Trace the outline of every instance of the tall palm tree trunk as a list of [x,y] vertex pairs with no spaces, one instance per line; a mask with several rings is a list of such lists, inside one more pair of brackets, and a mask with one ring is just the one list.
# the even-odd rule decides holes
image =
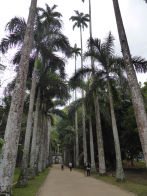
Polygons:
[[39,155],[41,154],[39,154],[41,142],[42,127],[42,118],[41,112],[39,112],[39,116],[41,116],[41,118],[38,119],[37,135],[36,141],[36,145],[35,160],[35,174],[38,175],[39,173],[38,169],[39,159]]
[[33,38],[33,27],[37,2],[37,0],[32,0],[31,3],[29,14],[25,36],[24,41],[20,63],[19,71],[18,73],[14,91],[12,98],[11,105],[9,113],[6,127],[4,140],[5,140],[2,151],[2,157],[0,161],[0,193],[1,195],[3,192],[3,196],[10,196],[11,194],[11,189],[13,181],[13,177],[15,168],[17,152],[20,133],[21,125],[22,114],[23,112],[24,98],[26,83],[28,69],[29,63],[29,57],[31,50],[31,46]]
[[92,38],[92,22],[91,9],[91,0],[89,0],[89,25],[90,29],[89,27],[90,33],[90,38]]
[[44,114],[43,127],[43,140],[41,152],[42,154],[42,171],[44,171],[46,167],[46,148],[45,150],[46,144],[46,118]]
[[32,130],[33,113],[33,111],[34,103],[36,87],[37,70],[37,57],[35,63],[34,68],[32,80],[32,83],[30,95],[29,109],[27,121],[26,131],[25,136],[25,140],[23,154],[21,166],[21,170],[19,178],[17,185],[18,186],[23,187],[27,186],[28,178],[28,164],[29,158],[30,142]]
[[38,127],[39,110],[40,102],[40,90],[38,90],[37,98],[36,103],[36,109],[34,119],[34,125],[33,130],[32,143],[31,147],[30,160],[30,166],[29,175],[30,179],[33,179],[35,176],[35,162],[37,143],[37,130],[39,130]]
[[[76,139],[75,144],[75,162],[77,168],[79,165],[79,144],[78,129],[78,118],[77,109],[75,112],[75,135]],[[75,55],[75,75],[76,73],[76,53]],[[77,100],[77,96],[76,89],[75,90],[75,102]]]
[[90,148],[91,162],[91,170],[92,172],[96,172],[95,158],[94,153],[94,148],[93,137],[92,122],[91,115],[90,113],[89,120],[89,124],[90,138]]
[[95,113],[96,115],[96,125],[97,139],[98,151],[99,167],[99,171],[100,175],[104,175],[106,172],[105,159],[104,150],[103,143],[102,130],[101,123],[100,112],[99,105],[98,96],[94,96]]
[[75,149],[76,153],[75,158],[76,156],[76,162],[75,160],[76,164],[76,167],[80,166],[79,165],[79,143],[78,130],[78,124],[77,111],[75,111],[75,134],[76,138],[75,147],[76,145]]
[[115,13],[118,31],[119,37],[123,55],[124,58],[126,71],[128,79],[129,86],[130,88],[133,105],[136,119],[140,137],[140,139],[146,164],[147,166],[147,115],[145,109],[144,103],[138,83],[136,75],[131,58],[130,50],[129,47],[125,31],[123,23],[119,6],[118,1],[119,0],[113,0],[114,9]]
[[109,93],[110,107],[111,114],[112,126],[114,141],[115,148],[116,158],[116,178],[120,180],[124,180],[125,178],[124,172],[123,169],[121,155],[120,144],[119,139],[117,126],[116,121],[114,109],[113,98],[111,90],[111,87],[108,79],[108,89]]
[[42,115],[41,126],[41,132],[40,145],[39,150],[38,165],[38,171],[40,174],[43,170],[43,158],[44,144],[44,124],[43,126],[44,120],[44,116],[42,113],[41,117]]
[[[105,173],[106,173],[105,156],[104,151],[103,140],[101,124],[100,113],[99,108],[98,95],[94,93],[93,95],[94,99],[95,113],[96,121],[96,125],[97,139],[98,149],[99,163],[99,173],[103,175]],[[89,29],[90,35],[90,39],[92,39],[92,24],[91,7],[91,0],[89,0],[89,17],[90,15],[89,20],[90,18],[89,23],[90,28]],[[94,64],[94,60],[91,56],[91,67],[93,70],[93,75],[94,77],[94,72],[95,68]],[[99,150],[100,147],[101,150]],[[92,46],[91,49],[92,51]]]
[[50,139],[51,127],[51,123],[50,119],[47,119],[48,133],[48,156],[47,154],[48,158],[48,163],[47,163],[49,167],[50,161],[51,163],[50,156]]
[[47,122],[47,118],[45,115],[44,122],[44,128],[45,132],[44,133],[44,154],[43,165],[43,169],[44,171],[47,167],[48,154],[47,156],[48,152],[48,131]]
[[[85,120],[85,106],[83,102],[82,105],[82,119],[83,133],[83,149],[84,159],[84,163],[88,162],[87,161],[87,146],[86,135]],[[82,36],[82,30],[80,25],[80,32],[81,46],[81,68],[83,68],[83,51]],[[82,98],[84,98],[84,91],[82,88]]]

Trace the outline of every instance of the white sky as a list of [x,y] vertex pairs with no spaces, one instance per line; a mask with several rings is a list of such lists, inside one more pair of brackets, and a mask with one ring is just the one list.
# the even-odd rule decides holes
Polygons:
[[[147,4],[145,4],[143,0],[119,0],[120,6],[125,27],[132,56],[133,55],[138,55],[143,57],[147,59],[147,26],[146,22],[147,14]],[[93,37],[102,39],[106,37],[110,30],[116,39],[115,43],[116,47],[116,54],[120,54],[120,48],[118,39],[118,35],[117,31],[112,2],[112,0],[91,0],[92,6],[92,19]],[[84,5],[81,0],[38,0],[38,7],[44,7],[46,2],[50,7],[54,4],[58,5],[57,11],[61,12],[63,16],[63,20],[64,24],[63,30],[64,34],[68,37],[70,42],[73,47],[76,42],[79,48],[80,46],[79,29],[72,30],[73,23],[68,19],[74,14],[74,10],[78,10],[81,12],[88,13],[88,0],[85,0]],[[23,17],[27,20],[31,0],[1,0],[0,5],[0,41],[5,35],[5,31],[4,33],[5,26],[8,21],[15,16]],[[12,71],[13,67],[9,62],[10,56],[13,54],[9,53],[6,57],[1,58],[3,63],[7,65],[7,70],[4,74],[0,72],[0,78],[3,83],[3,88],[6,84],[14,75]],[[74,70],[74,59],[70,59],[66,67],[67,74],[71,75]],[[86,49],[86,41],[89,35],[89,30],[85,29],[83,36],[84,49]],[[142,82],[142,83],[147,80],[147,74],[138,74],[138,80]],[[78,65],[80,68],[80,59]],[[2,91],[1,86],[0,93],[0,95]]]

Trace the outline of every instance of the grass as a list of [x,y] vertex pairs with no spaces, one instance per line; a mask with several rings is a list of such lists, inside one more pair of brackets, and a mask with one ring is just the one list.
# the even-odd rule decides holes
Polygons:
[[[44,181],[49,171],[49,169],[46,169],[45,171],[39,174],[39,176],[36,176],[35,179],[31,180],[28,181],[28,186],[23,188],[16,188],[13,186],[12,192],[12,196],[36,196],[37,193],[40,187]],[[16,169],[15,172],[14,178],[14,182],[16,182],[18,178],[20,170],[18,169]]]
[[119,182],[115,180],[117,179],[115,177],[107,176],[101,176],[94,174],[92,174],[92,178],[93,177],[97,179],[101,180],[110,184],[112,184],[117,186],[121,188],[122,189],[124,189],[133,193],[135,193],[135,195],[140,196],[147,196],[147,186],[140,184],[134,183],[130,181],[127,180],[123,182]]
[[[143,181],[139,181],[138,183],[135,183],[129,180],[127,180],[123,182],[118,182],[115,177],[111,176],[101,176],[97,174],[92,174],[91,176],[96,179],[103,181],[107,183],[115,185],[122,189],[126,190],[133,193],[137,196],[147,196],[147,186],[143,184]],[[82,169],[74,169],[80,172],[84,173]]]
[[14,176],[13,183],[16,183],[18,179],[20,172],[20,168],[16,168],[15,171]]

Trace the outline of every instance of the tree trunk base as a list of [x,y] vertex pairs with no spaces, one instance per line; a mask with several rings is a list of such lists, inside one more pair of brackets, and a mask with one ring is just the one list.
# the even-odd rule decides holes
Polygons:
[[30,168],[29,170],[28,179],[34,179],[35,177],[35,169],[34,168]]
[[91,166],[91,171],[92,173],[96,173],[96,168],[92,167]]
[[116,169],[116,177],[117,181],[125,181],[125,175],[123,169]]
[[0,196],[12,196],[12,194],[10,193],[0,192]]
[[4,190],[0,188],[0,196],[12,196],[12,189],[10,188],[6,188],[8,189],[4,191]]
[[23,169],[23,171],[22,169],[17,183],[15,186],[15,187],[19,188],[26,187],[28,184],[28,170],[27,169]]
[[107,175],[106,171],[105,173],[99,173],[99,176],[107,176]]

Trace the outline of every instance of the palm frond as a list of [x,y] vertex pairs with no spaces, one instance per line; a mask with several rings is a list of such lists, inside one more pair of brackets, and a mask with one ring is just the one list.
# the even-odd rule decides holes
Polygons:
[[132,58],[133,64],[135,68],[136,71],[142,73],[146,73],[147,71],[147,61],[143,58],[139,56],[136,56]]
[[109,55],[113,55],[114,53],[114,38],[112,34],[111,33],[110,31],[109,34],[107,38],[106,38],[104,43],[103,46],[108,56]]
[[66,118],[67,117],[64,111],[63,111],[59,109],[51,109],[49,112],[58,116],[63,117],[61,118]]
[[26,29],[26,22],[24,18],[19,17],[15,17],[11,19],[7,24],[5,28],[6,31],[9,31],[9,33],[19,33],[17,32],[21,33],[20,32],[24,33]]
[[78,87],[83,88],[84,82],[83,80],[82,82],[82,78],[86,75],[89,76],[87,75],[91,75],[92,71],[92,69],[88,68],[81,68],[77,70],[76,73],[77,74],[75,74],[70,78],[69,85],[74,89]]
[[84,100],[83,98],[80,98],[70,104],[69,107],[68,111],[68,115],[69,117],[73,117],[75,115],[75,111],[77,111],[79,107],[81,107],[82,104]]

